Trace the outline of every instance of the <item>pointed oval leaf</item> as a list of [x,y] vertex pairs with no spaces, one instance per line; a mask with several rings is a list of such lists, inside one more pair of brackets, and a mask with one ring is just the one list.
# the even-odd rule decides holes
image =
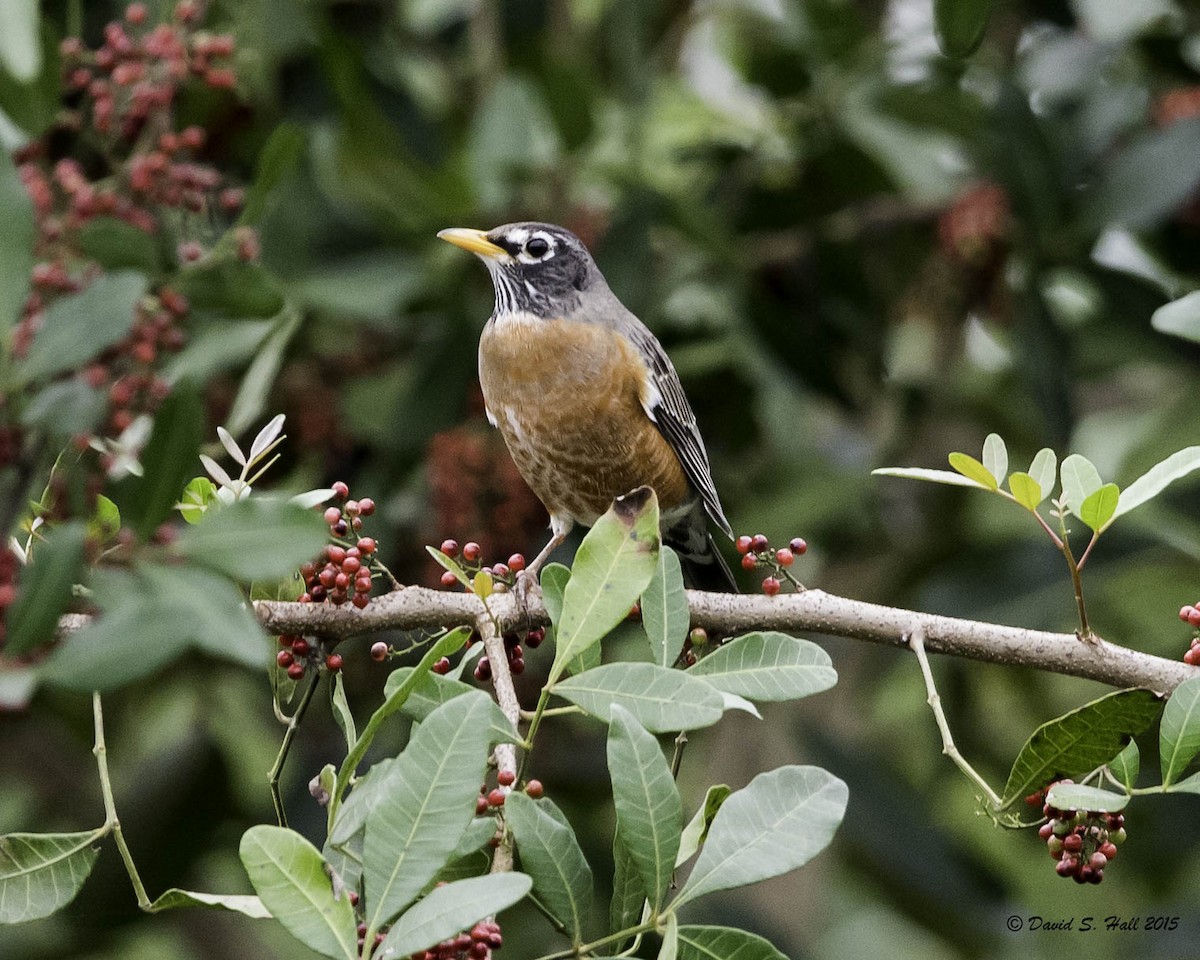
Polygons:
[[837,681],[837,674],[827,653],[817,644],[781,633],[768,631],[747,634],[726,642],[688,669],[687,674],[700,677],[718,689],[754,700],[770,702],[797,699],[831,688]]
[[678,556],[669,546],[662,545],[656,570],[641,599],[642,622],[650,644],[653,661],[661,666],[671,667],[682,650],[690,625],[690,612],[686,596],[681,566]]
[[85,524],[74,522],[54,529],[43,543],[38,544],[31,552],[32,560],[20,573],[16,597],[8,613],[5,653],[19,655],[37,648],[53,637],[60,616],[72,599],[74,585],[82,574],[84,559]]
[[232,487],[233,481],[230,476],[219,463],[209,456],[205,454],[200,454],[199,458],[202,464],[211,477],[219,484],[224,487]]
[[911,468],[890,467],[871,470],[872,475],[887,476],[921,480],[949,485],[963,486],[976,488],[981,485],[974,480],[955,472],[924,468]]
[[1123,490],[1113,519],[1126,513],[1156,496],[1171,483],[1191,473],[1200,468],[1200,446],[1192,446],[1176,452],[1157,464]]
[[1080,776],[1107,762],[1117,751],[1123,749],[1128,739],[1142,732],[1153,723],[1162,710],[1162,704],[1150,690],[1130,689],[1109,694],[1040,726],[1028,739],[1015,760],[1003,794],[1002,806],[1007,807],[1047,784],[1052,778]]
[[118,500],[123,513],[142,537],[148,541],[160,524],[171,517],[181,490],[190,479],[202,440],[204,413],[199,391],[192,384],[177,384],[155,415],[152,432],[142,454],[144,473],[136,482],[131,481]]
[[1131,798],[1128,794],[1120,793],[1080,784],[1064,784],[1055,786],[1047,792],[1046,802],[1052,806],[1064,810],[1084,810],[1111,813],[1118,812],[1125,808]]
[[[642,920],[646,912],[646,890],[637,864],[623,840],[619,828],[614,831],[613,850],[613,880],[609,914],[609,929],[614,932],[627,929],[636,925]],[[618,954],[628,945],[622,941],[613,945],[612,949]]]
[[1043,497],[1042,489],[1037,481],[1027,473],[1015,472],[1008,477],[1009,489],[1018,502],[1028,510],[1035,511],[1042,501]]
[[1029,474],[1039,485],[1041,492],[1041,501],[1053,495],[1057,474],[1057,456],[1051,448],[1043,448],[1034,457],[1029,470]]
[[973,482],[977,485],[989,490],[996,490],[998,485],[994,476],[982,463],[969,455],[961,452],[951,452],[948,457],[949,463],[957,472]]
[[1089,495],[1080,506],[1079,515],[1081,520],[1095,532],[1102,532],[1110,523],[1113,518],[1118,505],[1120,494],[1118,486],[1112,482],[1102,486]]
[[476,691],[455,698],[435,709],[418,727],[409,743],[388,771],[386,782],[380,785],[379,799],[367,815],[363,868],[369,899],[370,925],[378,930],[415,899],[450,858],[474,815],[475,803],[483,777],[489,746],[488,720],[493,703],[486,694]]
[[1193,291],[1180,298],[1163,305],[1153,312],[1151,319],[1152,328],[1160,332],[1177,336],[1194,341],[1200,341],[1200,291]]
[[561,619],[564,592],[571,575],[570,569],[563,564],[555,563],[549,563],[542,569],[539,580],[543,595],[543,601],[552,624],[557,625]]
[[704,801],[683,830],[675,864],[677,868],[689,859],[696,853],[707,836],[713,820],[722,805],[732,792],[728,785],[720,784],[709,787],[706,793]]
[[152,902],[147,912],[154,913],[182,907],[195,907],[225,910],[239,913],[255,919],[269,919],[273,916],[258,896],[233,894],[213,894],[170,888]]
[[1169,792],[1175,793],[1180,792],[1200,794],[1200,771],[1184,779],[1173,784],[1165,789]]
[[990,433],[985,439],[983,450],[983,464],[996,481],[998,485],[1003,483],[1007,474],[1008,464],[1008,453],[1003,439],[997,433]]
[[399,918],[389,932],[381,946],[372,956],[381,960],[407,958],[463,931],[482,919],[500,912],[522,899],[532,887],[532,879],[523,873],[509,872],[459,880],[436,888]]
[[456,560],[450,557],[439,549],[427,545],[426,550],[433,559],[446,570],[453,574],[458,582],[469,591],[473,589],[471,578]]
[[16,323],[27,297],[34,260],[33,253],[35,234],[33,207],[30,197],[23,185],[8,150],[0,148],[0,220],[4,225],[4,230],[0,232],[0,337],[6,338],[11,327]]
[[217,431],[218,437],[222,445],[233,460],[242,466],[247,466],[247,457],[241,450],[232,436],[223,426],[218,426]]
[[994,0],[933,0],[935,34],[939,48],[946,57],[954,59],[965,59],[975,52],[983,40]]
[[745,885],[776,876],[800,867],[827,846],[843,818],[849,795],[846,783],[824,770],[813,766],[785,766],[756,776],[746,787],[730,795],[717,814],[707,840],[690,876],[672,905],[672,910],[705,894]]
[[679,960],[788,960],[768,940],[742,929],[715,926],[683,925],[679,927]]
[[559,683],[554,687],[556,693],[606,722],[610,721],[612,704],[621,703],[649,732],[660,733],[695,729],[711,725],[720,719],[724,704],[719,693],[705,681],[682,672],[647,663],[615,663],[594,668]]
[[531,876],[538,901],[561,923],[574,944],[581,944],[584,924],[589,912],[592,899],[592,873],[573,831],[559,812],[547,800],[533,801],[524,793],[513,792],[506,798],[505,819],[513,834],[522,867]]
[[678,930],[678,919],[675,912],[667,913],[665,926],[660,929],[662,941],[657,956],[657,960],[678,960],[679,945]]
[[683,825],[681,800],[668,763],[655,739],[619,704],[614,704],[611,710],[607,755],[618,827],[624,844],[638,871],[653,913],[658,914],[670,882]]
[[1082,455],[1071,454],[1062,461],[1060,472],[1063,493],[1070,511],[1079,517],[1082,505],[1086,499],[1104,484],[1094,465]]
[[327,866],[319,851],[303,837],[289,829],[268,825],[256,825],[243,833],[239,853],[252,885],[267,910],[298,940],[324,956],[338,960],[353,960],[357,957],[355,913],[347,896],[335,897]]
[[1140,752],[1136,741],[1131,739],[1129,743],[1108,765],[1109,770],[1113,775],[1127,790],[1131,790],[1135,787],[1140,768]]
[[281,433],[285,420],[285,414],[279,414],[274,417],[261,429],[252,442],[249,457],[251,463],[255,462],[273,445]]
[[0,836],[0,923],[18,923],[43,918],[54,913],[72,901],[89,875],[99,852],[95,844],[105,835],[103,830],[63,834],[41,834],[19,833]]
[[328,538],[328,528],[319,514],[284,501],[254,498],[237,502],[205,517],[202,522],[184,529],[177,539],[177,549],[186,558],[239,580],[264,580],[284,578],[320,552]]
[[1160,759],[1163,785],[1168,786],[1174,782],[1200,750],[1200,677],[1194,677],[1179,685],[1172,694],[1163,712],[1160,728]]
[[563,597],[563,607],[556,633],[555,657],[547,682],[551,687],[562,676],[567,664],[608,633],[623,620],[650,582],[658,563],[659,542],[659,512],[657,498],[652,488],[643,487],[615,500],[607,513],[598,520],[580,544]]

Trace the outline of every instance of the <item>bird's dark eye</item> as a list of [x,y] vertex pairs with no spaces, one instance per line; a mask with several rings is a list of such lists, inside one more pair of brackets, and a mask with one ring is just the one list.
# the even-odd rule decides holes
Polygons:
[[525,246],[525,252],[532,257],[540,259],[549,251],[550,246],[547,240],[541,237],[534,237],[527,242]]

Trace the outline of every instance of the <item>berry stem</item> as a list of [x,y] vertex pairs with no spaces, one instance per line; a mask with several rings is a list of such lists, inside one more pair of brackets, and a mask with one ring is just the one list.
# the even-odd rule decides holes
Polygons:
[[108,766],[101,697],[96,690],[93,694],[93,707],[95,738],[93,753],[97,760],[99,780],[105,810],[106,818],[103,830],[112,833],[137,898],[139,908],[145,911],[150,911],[151,903],[123,835],[121,825],[117,814]]
[[280,776],[293,740],[305,713],[313,697],[320,680],[320,672],[313,668],[311,678],[295,711],[288,722],[278,754],[268,774],[268,780],[275,812],[279,826],[287,827],[287,820],[278,786]]
[[932,711],[942,739],[943,751],[976,786],[982,791],[994,811],[999,811],[1003,805],[1000,797],[983,778],[966,760],[955,746],[947,719],[944,713],[925,649],[923,627],[918,626],[909,633],[907,639],[910,648],[916,656],[922,672],[927,692],[927,701]]
[[[613,943],[618,943],[631,937],[654,931],[655,921],[648,921],[632,927],[613,933],[589,943],[541,956],[536,960],[566,960],[570,958],[587,956],[600,948]],[[658,917],[662,921],[666,911]]]
[[[1079,617],[1079,638],[1088,642],[1094,638],[1089,625],[1084,601],[1080,569],[1081,564],[1077,563],[1070,547],[1064,512],[1059,515],[1061,534],[1060,547],[1068,566],[1071,575]],[[1090,543],[1084,556],[1092,549]]]
[[[513,725],[514,731],[519,726],[520,708],[502,636],[492,615],[484,602],[485,612],[477,617],[475,625],[484,645],[485,651],[492,665],[494,687],[497,701],[502,711]],[[514,866],[512,845],[507,833],[495,849],[491,869],[492,873],[512,872]],[[494,755],[499,771],[512,773],[514,781],[518,780],[516,748],[513,743],[496,744]]]

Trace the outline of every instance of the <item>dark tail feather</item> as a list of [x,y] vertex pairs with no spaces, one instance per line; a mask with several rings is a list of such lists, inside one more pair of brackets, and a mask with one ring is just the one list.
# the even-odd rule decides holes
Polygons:
[[707,547],[703,554],[691,553],[686,554],[677,548],[686,585],[694,589],[717,592],[740,592],[731,570],[709,533],[706,537]]

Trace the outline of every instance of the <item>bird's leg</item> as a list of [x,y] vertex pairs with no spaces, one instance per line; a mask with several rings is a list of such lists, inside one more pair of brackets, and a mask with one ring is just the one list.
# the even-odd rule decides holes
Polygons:
[[553,552],[563,543],[573,527],[574,521],[569,518],[551,516],[552,537],[530,564],[516,576],[515,590],[518,603],[527,614],[529,593],[534,584],[538,582],[540,570]]

